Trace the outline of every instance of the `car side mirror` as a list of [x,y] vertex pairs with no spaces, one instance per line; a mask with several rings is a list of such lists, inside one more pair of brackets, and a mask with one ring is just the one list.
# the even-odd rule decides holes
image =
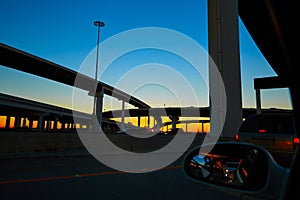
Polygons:
[[[262,147],[246,143],[224,142],[220,142],[215,144],[206,144],[193,149],[188,153],[184,159],[183,165],[184,173],[190,178],[195,181],[221,189],[239,196],[245,196],[263,198],[277,198],[281,196],[282,187],[286,185],[289,169],[279,166],[274,160],[270,153]],[[209,148],[210,152],[206,152]]]

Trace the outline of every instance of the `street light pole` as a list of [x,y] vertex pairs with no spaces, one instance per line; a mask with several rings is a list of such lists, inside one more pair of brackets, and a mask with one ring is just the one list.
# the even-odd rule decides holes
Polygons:
[[[96,89],[97,89],[98,82],[97,78],[98,72],[98,59],[99,49],[100,33],[100,27],[103,27],[105,25],[104,22],[99,21],[96,21],[95,20],[94,25],[98,27],[97,43],[96,61],[96,65],[95,78]],[[96,93],[95,94],[94,99],[93,114],[96,115],[96,104],[97,100]],[[96,92],[98,91],[94,91]]]

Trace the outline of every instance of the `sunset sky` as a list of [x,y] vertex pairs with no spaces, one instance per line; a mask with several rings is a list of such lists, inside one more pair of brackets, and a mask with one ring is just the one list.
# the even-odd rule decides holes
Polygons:
[[[101,29],[100,60],[104,60],[116,50],[129,44],[124,40],[105,49],[101,44],[110,44],[111,40],[127,31],[150,27],[167,29],[182,34],[198,43],[206,51],[208,45],[206,0],[192,0],[188,1],[170,0],[154,0],[150,1],[138,0],[111,0],[107,1],[99,0],[95,1],[85,0],[72,1],[68,0],[29,0],[25,1],[9,0],[0,1],[1,12],[0,17],[0,42],[79,72],[83,72],[94,78],[95,68],[95,53],[97,38],[97,27],[92,23],[96,20],[101,20],[106,24]],[[192,65],[183,58],[165,50],[146,48],[129,52],[113,61],[98,79],[106,83],[131,94],[154,107],[193,106],[208,106],[208,88],[200,74],[194,73]],[[73,88],[65,85],[13,70],[0,65],[0,93],[8,94],[64,107],[72,109]],[[258,49],[241,21],[239,21],[242,87],[242,104],[244,108],[255,107],[255,92],[253,88],[253,78],[276,75]],[[266,108],[291,108],[288,89],[262,90],[262,106]],[[122,107],[120,101],[106,96],[104,110],[118,109]],[[190,102],[189,93],[183,94],[177,91],[187,91],[181,87],[180,81],[184,82],[194,93],[196,100]],[[91,112],[92,100],[89,96],[81,108],[75,108],[85,112]],[[157,77],[163,79],[173,81],[162,84],[156,84]],[[172,47],[180,47],[182,41],[177,41]],[[153,35],[149,34],[145,40],[156,39]],[[133,89],[131,85],[137,81],[139,85]],[[171,90],[173,86],[175,91]]]

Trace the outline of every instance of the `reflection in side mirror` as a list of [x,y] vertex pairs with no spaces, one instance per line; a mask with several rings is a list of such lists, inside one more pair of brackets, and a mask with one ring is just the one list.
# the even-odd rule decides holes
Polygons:
[[[183,166],[184,172],[188,177],[197,182],[213,187],[240,197],[246,198],[275,199],[281,199],[284,195],[285,189],[289,175],[289,169],[279,166],[275,161],[269,152],[262,147],[249,143],[223,142],[219,142],[215,144],[206,144],[192,150],[188,153],[183,161]],[[212,149],[208,153],[203,150]]]
[[[264,149],[258,146],[243,143],[225,142],[221,142],[216,144],[209,144],[205,146],[211,146],[212,150],[208,153],[201,152],[201,147],[195,148],[187,154],[184,160],[184,171],[186,175],[196,181],[218,187],[222,189],[227,188],[233,191],[238,191],[239,195],[243,194],[243,195],[247,194],[253,196],[260,196],[264,195],[275,196],[279,196],[278,191],[274,190],[274,186],[278,184],[278,190],[283,182],[284,173],[286,175],[287,169],[282,168],[276,164],[270,154]],[[270,176],[271,173],[275,173],[275,175]]]

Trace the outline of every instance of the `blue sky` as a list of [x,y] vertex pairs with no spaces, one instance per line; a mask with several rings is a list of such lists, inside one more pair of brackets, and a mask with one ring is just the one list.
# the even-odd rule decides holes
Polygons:
[[[82,71],[83,63],[87,61],[87,57],[91,57],[89,70],[85,71],[89,75],[93,76],[95,63],[91,52],[96,49],[97,29],[92,23],[96,20],[105,21],[105,27],[101,28],[101,44],[125,31],[146,27],[155,27],[173,30],[193,39],[206,50],[208,45],[207,30],[207,12],[205,0],[192,0],[188,1],[170,0],[154,0],[150,1],[138,0],[119,0],[99,1],[79,0],[75,1],[57,0],[29,0],[25,1],[9,0],[0,0],[1,9],[0,18],[0,42],[11,46],[77,71]],[[172,68],[187,80],[195,92],[198,99],[198,106],[208,106],[208,95],[207,88],[200,76],[194,73],[188,62],[169,52],[152,49],[145,49],[140,51],[134,51],[122,56],[112,63],[105,73],[100,77],[102,81],[122,89],[126,92],[129,88],[123,87],[128,84],[119,85],[126,75],[138,66],[143,66],[145,70],[153,62],[152,68],[157,70],[157,66],[161,65]],[[67,86],[0,66],[0,92],[70,108],[72,104],[73,89]],[[239,25],[240,31],[241,69],[243,96],[242,94],[243,107],[255,107],[255,99],[253,85],[253,78],[276,75],[275,74],[254,43],[240,20]],[[164,106],[176,106],[178,100],[172,91],[154,84],[150,84],[136,89],[132,94],[153,106],[159,107]],[[262,91],[262,107],[290,108],[289,94],[287,89]],[[120,108],[119,102],[106,98],[105,109]],[[148,76],[155,76],[163,72],[155,71],[154,75],[149,72]],[[188,106],[189,102],[184,101],[183,106]],[[89,109],[89,102],[83,110]],[[119,43],[120,47],[125,44]],[[100,49],[100,59],[102,54]]]

